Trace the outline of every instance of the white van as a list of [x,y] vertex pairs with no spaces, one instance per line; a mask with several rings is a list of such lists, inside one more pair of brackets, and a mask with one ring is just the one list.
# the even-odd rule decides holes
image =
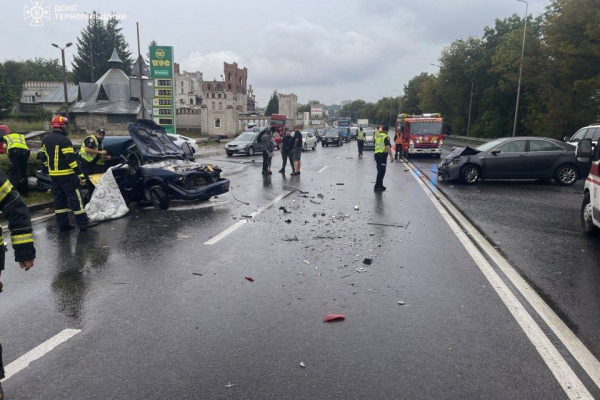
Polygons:
[[573,136],[564,138],[564,141],[574,146],[577,146],[578,142],[583,139],[589,139],[592,141],[592,145],[595,147],[598,142],[600,138],[600,123],[595,123],[588,126],[582,128],[577,131]]

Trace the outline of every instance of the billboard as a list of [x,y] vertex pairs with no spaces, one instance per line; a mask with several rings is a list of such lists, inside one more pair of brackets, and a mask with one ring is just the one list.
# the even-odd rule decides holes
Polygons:
[[174,75],[173,46],[150,46],[150,65],[151,77],[154,81],[154,93],[152,105],[152,115],[155,122],[165,128],[165,131],[169,133],[176,133],[175,110]]

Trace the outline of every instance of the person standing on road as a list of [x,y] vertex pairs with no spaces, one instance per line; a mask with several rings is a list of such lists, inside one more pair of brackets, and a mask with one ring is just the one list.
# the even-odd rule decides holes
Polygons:
[[[8,221],[8,225],[11,232],[11,241],[15,257],[15,261],[19,263],[20,267],[26,271],[33,267],[36,256],[32,231],[32,224],[27,206],[9,181],[4,173],[0,171],[0,210],[4,216]],[[0,247],[0,276],[5,266],[5,253],[6,249],[3,243]],[[2,358],[2,347],[0,343],[0,381],[5,378],[4,366]],[[4,399],[4,393],[0,382],[0,400]],[[0,293],[2,292],[3,286],[0,281]],[[2,236],[2,230],[0,227],[0,236]]]
[[292,174],[294,171],[294,165],[292,151],[293,150],[292,143],[292,137],[289,132],[286,128],[284,136],[281,143],[282,167],[279,173],[285,173],[285,169],[289,158],[291,169],[292,167]]
[[395,154],[394,158],[397,159],[399,159],[401,157],[402,153],[402,141],[401,132],[397,131],[395,133]]
[[394,161],[391,148],[390,139],[388,135],[388,127],[384,125],[382,131],[377,131],[374,138],[375,148],[375,159],[377,166],[377,177],[374,189],[376,191],[385,191],[386,187],[383,184],[383,180],[386,172],[387,164],[387,157],[389,154],[390,162]]
[[302,150],[302,135],[300,131],[296,129],[293,139],[293,150],[294,168],[294,172],[290,175],[300,175],[301,160]]
[[262,175],[272,175],[271,168],[271,164],[273,152],[274,150],[272,134],[272,130],[274,130],[274,126],[270,129],[266,129],[262,134],[261,141],[263,152],[263,164]]
[[30,151],[26,143],[25,136],[19,133],[12,133],[4,135],[3,139],[7,145],[6,150],[10,163],[10,179],[11,183],[17,190],[21,194],[27,197],[29,194],[29,190],[27,178],[27,166],[30,154]]
[[358,147],[359,159],[362,159],[365,140],[365,132],[364,132],[362,127],[361,126],[357,134],[357,143]]
[[55,215],[60,231],[67,231],[75,228],[69,221],[68,211],[73,211],[78,225],[81,231],[97,226],[98,222],[90,222],[86,213],[80,191],[80,187],[85,184],[85,178],[78,165],[71,142],[67,137],[67,118],[60,116],[55,116],[52,120],[53,131],[42,140],[41,152],[44,163],[47,167],[51,179],[55,210]]
[[90,175],[104,172],[104,160],[110,160],[110,156],[107,151],[103,149],[103,145],[102,143],[105,136],[105,132],[102,128],[98,128],[94,134],[87,137],[84,140],[82,148],[79,153],[79,165],[86,180],[89,192],[88,196],[90,197],[94,187],[90,180]]

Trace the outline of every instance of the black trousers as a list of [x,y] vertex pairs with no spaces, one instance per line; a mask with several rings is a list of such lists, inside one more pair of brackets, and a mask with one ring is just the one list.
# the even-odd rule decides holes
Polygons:
[[74,174],[60,177],[51,177],[53,197],[54,197],[55,215],[58,226],[63,227],[69,225],[69,211],[73,211],[77,224],[81,227],[90,223],[85,210],[83,202],[83,198],[80,192],[80,182],[78,177]]
[[4,378],[5,376],[4,366],[2,358],[2,346],[0,343],[0,380]]
[[402,157],[402,144],[395,144],[395,159],[398,159]]
[[380,188],[384,187],[383,184],[383,180],[385,176],[386,172],[387,164],[387,153],[379,153],[375,155],[375,159],[377,166],[377,177],[375,185],[375,188]]
[[31,151],[17,148],[15,149],[11,149],[8,156],[10,163],[10,177],[9,179],[11,183],[17,190],[19,192],[24,195],[28,195],[29,191],[27,179],[27,165]]
[[268,155],[270,154],[267,152],[263,152],[263,166],[262,170],[263,172],[268,171],[268,168],[271,161],[272,155]]
[[287,164],[288,159],[293,173],[294,171],[293,153],[290,151],[283,151],[282,149],[281,153],[282,157],[282,166],[281,170],[285,171],[285,170]]
[[357,140],[358,150],[359,155],[363,155],[364,144],[364,140]]

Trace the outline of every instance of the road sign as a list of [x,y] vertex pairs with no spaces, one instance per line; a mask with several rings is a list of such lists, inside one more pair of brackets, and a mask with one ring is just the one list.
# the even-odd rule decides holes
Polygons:
[[151,76],[155,84],[152,113],[155,122],[165,128],[166,133],[176,133],[174,87],[173,81],[174,76],[173,47],[169,46],[150,46],[150,62]]

